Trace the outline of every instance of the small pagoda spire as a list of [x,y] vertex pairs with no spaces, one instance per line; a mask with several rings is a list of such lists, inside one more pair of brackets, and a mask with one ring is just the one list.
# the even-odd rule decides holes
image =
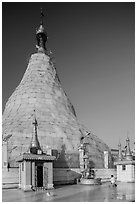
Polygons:
[[126,159],[128,160],[132,160],[132,155],[130,149],[130,142],[129,137],[127,137],[126,142]]
[[36,47],[38,52],[40,52],[45,53],[46,51],[46,44],[47,40],[48,36],[47,38],[47,33],[45,31],[43,24],[43,19],[44,15],[41,7],[40,20],[41,18],[40,23],[40,25],[37,31],[36,32],[36,37],[37,43]]
[[[34,154],[38,154],[43,152],[42,151],[38,140],[37,131],[38,124],[36,119],[36,115],[32,124],[34,125],[33,135],[32,136],[32,140],[30,146],[30,152]],[[35,109],[34,111],[34,116],[35,114]]]
[[122,156],[121,143],[119,141],[118,148],[118,160],[122,160]]

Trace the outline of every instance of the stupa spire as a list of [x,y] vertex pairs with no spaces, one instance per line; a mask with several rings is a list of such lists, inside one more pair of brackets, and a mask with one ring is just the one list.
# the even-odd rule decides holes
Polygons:
[[37,43],[36,47],[38,52],[42,52],[45,53],[46,51],[46,47],[47,37],[47,33],[45,31],[43,24],[43,19],[44,15],[42,9],[41,7],[40,20],[41,18],[40,23],[38,30],[36,32],[36,37]]

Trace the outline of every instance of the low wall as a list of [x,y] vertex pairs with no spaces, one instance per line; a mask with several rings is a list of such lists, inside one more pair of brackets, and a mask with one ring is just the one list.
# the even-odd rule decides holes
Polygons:
[[[53,168],[53,181],[54,185],[69,184],[71,184],[76,183],[76,179],[80,177],[81,176],[80,169],[78,168]],[[2,169],[2,185],[4,189],[4,186],[12,186],[12,185],[17,187],[19,182],[19,169],[17,168],[9,168],[9,171],[6,170],[8,169]],[[96,178],[101,178],[102,182],[109,181],[112,174],[116,177],[116,170],[114,169],[94,169],[95,171]]]
[[3,168],[2,171],[2,188],[17,188],[19,183],[19,168],[9,168],[9,172],[7,168]]
[[95,171],[96,178],[101,178],[102,182],[105,181],[103,182],[108,181],[109,181],[111,177],[111,175],[114,175],[116,179],[116,175],[117,177],[116,169],[94,169]]
[[[53,171],[53,180],[55,185],[60,184],[75,183],[77,178],[79,178],[81,175],[80,170],[79,168],[75,169],[71,168],[72,169],[58,168],[54,168]],[[104,182],[109,181],[111,177],[111,175],[114,175],[116,179],[116,169],[94,169],[95,171],[96,178],[101,178],[101,181]]]
[[53,181],[54,185],[67,184],[69,184],[76,183],[76,179],[80,177],[81,176],[80,171],[80,169],[78,168],[54,168],[53,171]]
[[2,183],[18,183],[19,181],[19,168],[9,168],[9,172],[8,169],[4,168],[6,169],[3,168],[2,171]]

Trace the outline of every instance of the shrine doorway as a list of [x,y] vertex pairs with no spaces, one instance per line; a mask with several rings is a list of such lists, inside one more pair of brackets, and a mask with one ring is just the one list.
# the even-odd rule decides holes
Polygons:
[[39,187],[43,187],[43,165],[37,165],[37,169],[36,167],[37,171],[37,175],[36,173],[37,177],[37,180],[36,178],[37,182],[37,185],[35,186]]

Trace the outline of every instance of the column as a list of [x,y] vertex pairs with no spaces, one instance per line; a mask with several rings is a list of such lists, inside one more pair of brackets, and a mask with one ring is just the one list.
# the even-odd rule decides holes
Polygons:
[[79,150],[79,158],[80,166],[80,170],[83,171],[84,169],[84,159],[83,158],[84,154],[84,150],[82,144],[81,145],[78,150]]
[[8,156],[7,145],[7,141],[3,141],[2,148],[2,161],[3,159],[2,163],[2,167],[6,169],[4,170],[7,170],[8,164]]
[[118,160],[122,160],[122,156],[121,143],[119,143],[118,146]]
[[54,163],[50,162],[48,164],[48,188],[50,189],[54,188],[53,185],[53,164]]
[[48,168],[45,162],[43,165],[43,187],[46,188],[47,188],[48,182]]
[[47,161],[49,162],[45,162],[44,165],[44,183],[48,189],[52,189],[53,187],[53,166],[51,165],[53,165],[51,161]]
[[31,175],[32,183],[32,187],[36,187],[35,180],[35,162],[33,160],[31,163]]
[[29,162],[25,161],[24,162],[24,191],[28,191],[32,190],[31,187],[31,169],[30,166],[31,168],[30,164],[30,160]]
[[19,188],[21,188],[21,163],[19,163]]
[[108,162],[109,160],[108,155],[108,151],[104,151],[104,168],[107,169],[108,169]]

